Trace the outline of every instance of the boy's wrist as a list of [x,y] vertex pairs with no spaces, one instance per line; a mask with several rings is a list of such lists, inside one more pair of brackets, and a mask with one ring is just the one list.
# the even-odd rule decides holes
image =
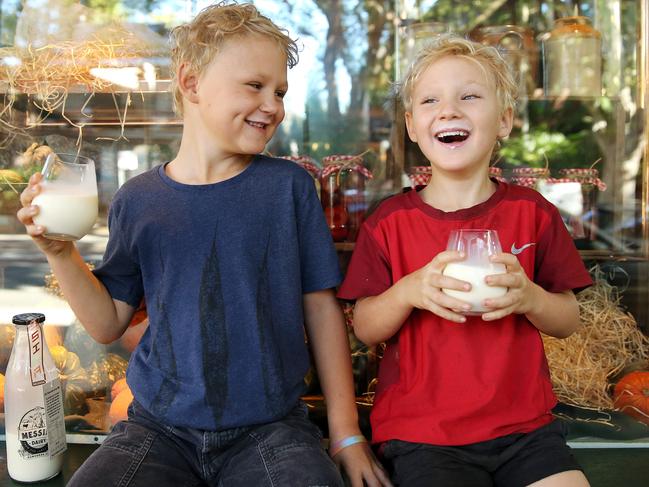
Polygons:
[[530,282],[530,295],[528,299],[528,309],[523,312],[529,318],[541,315],[543,312],[545,298],[544,294],[547,292],[543,288],[534,282]]
[[350,446],[361,443],[367,443],[367,439],[361,434],[356,435],[351,435],[344,438],[340,440],[330,443],[329,450],[329,454],[332,458],[338,454],[342,450]]
[[344,418],[329,418],[328,421],[329,436],[331,441],[337,441],[345,437],[360,434],[360,428],[358,422],[358,415],[354,414]]
[[399,303],[405,306],[415,307],[415,303],[411,302],[411,298],[414,294],[408,290],[409,285],[409,281],[413,275],[409,274],[404,276],[400,279],[394,284],[396,291],[397,298]]

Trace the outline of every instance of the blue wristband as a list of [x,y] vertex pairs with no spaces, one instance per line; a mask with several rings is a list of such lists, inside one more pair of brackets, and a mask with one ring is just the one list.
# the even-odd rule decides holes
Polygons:
[[332,458],[338,453],[345,448],[358,443],[363,443],[367,442],[366,438],[362,435],[353,435],[355,436],[350,436],[336,442],[330,447],[329,453]]

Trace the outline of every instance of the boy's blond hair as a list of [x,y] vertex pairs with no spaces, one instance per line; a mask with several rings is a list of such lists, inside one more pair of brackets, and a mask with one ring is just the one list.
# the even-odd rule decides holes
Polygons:
[[420,49],[398,87],[398,92],[406,111],[412,111],[412,96],[415,84],[423,72],[432,64],[443,57],[452,56],[459,56],[476,62],[486,73],[491,72],[495,80],[496,94],[503,114],[508,109],[514,109],[518,93],[518,87],[509,66],[495,47],[488,46],[451,34],[443,34]]
[[171,67],[173,75],[172,88],[174,99],[174,109],[178,115],[182,115],[183,109],[183,100],[177,81],[177,71],[180,65],[186,64],[190,71],[200,76],[204,70],[214,58],[225,41],[231,38],[252,35],[257,35],[276,41],[286,54],[288,67],[291,68],[298,63],[298,50],[296,42],[288,36],[287,31],[278,27],[268,18],[260,14],[254,5],[247,3],[240,4],[225,2],[220,2],[202,9],[192,21],[175,27],[171,32]]

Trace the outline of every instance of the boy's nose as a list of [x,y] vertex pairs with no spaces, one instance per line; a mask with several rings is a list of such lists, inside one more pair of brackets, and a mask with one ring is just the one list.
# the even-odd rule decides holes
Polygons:
[[457,105],[451,101],[441,103],[438,114],[439,118],[446,119],[453,119],[459,117],[459,111]]
[[265,97],[260,107],[260,110],[267,113],[276,113],[282,109],[283,109],[283,101],[275,96],[270,97]]

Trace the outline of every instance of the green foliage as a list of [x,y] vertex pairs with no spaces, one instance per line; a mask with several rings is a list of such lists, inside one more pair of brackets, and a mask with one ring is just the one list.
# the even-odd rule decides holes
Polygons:
[[503,143],[500,153],[506,163],[515,166],[542,167],[546,166],[546,156],[553,173],[562,168],[588,167],[600,157],[597,144],[594,140],[592,132],[585,130],[570,134],[549,131],[539,128],[539,129],[511,138]]

